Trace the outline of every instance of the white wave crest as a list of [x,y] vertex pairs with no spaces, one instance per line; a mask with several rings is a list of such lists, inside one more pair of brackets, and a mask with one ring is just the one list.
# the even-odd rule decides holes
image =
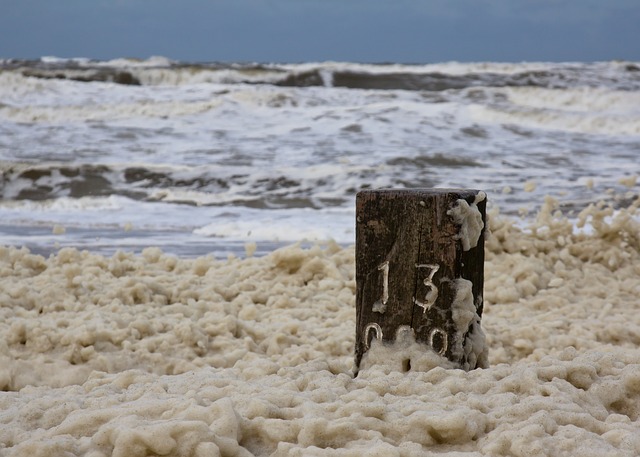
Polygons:
[[608,135],[640,135],[640,93],[583,87],[569,90],[565,89],[561,90],[530,87],[499,89],[507,96],[508,104],[489,106],[474,105],[470,107],[471,116],[476,122],[521,125],[525,127]]

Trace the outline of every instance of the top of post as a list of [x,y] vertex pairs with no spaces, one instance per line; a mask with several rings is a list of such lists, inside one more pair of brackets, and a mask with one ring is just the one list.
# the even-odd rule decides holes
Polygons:
[[478,194],[480,190],[473,189],[451,188],[385,188],[383,189],[370,189],[362,190],[357,193],[357,196],[366,196],[372,194],[388,194],[401,195],[405,194],[410,195],[417,195],[421,194],[430,195],[445,195],[452,194],[474,196]]

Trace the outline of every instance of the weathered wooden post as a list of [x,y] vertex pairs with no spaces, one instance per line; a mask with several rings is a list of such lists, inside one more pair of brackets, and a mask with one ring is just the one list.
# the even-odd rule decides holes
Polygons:
[[[371,190],[359,192],[356,198],[356,345],[355,352],[356,374],[363,356],[370,347],[373,337],[386,342],[393,342],[399,329],[412,329],[416,341],[425,344],[460,367],[467,370],[486,366],[487,360],[480,320],[483,308],[484,254],[484,232],[486,217],[486,193],[476,190],[444,189],[413,189],[409,190]],[[410,369],[410,360],[404,366],[406,370]]]

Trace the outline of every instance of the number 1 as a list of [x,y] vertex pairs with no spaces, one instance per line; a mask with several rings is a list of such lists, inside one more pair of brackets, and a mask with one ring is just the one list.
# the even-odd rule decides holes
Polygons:
[[382,297],[374,303],[372,307],[373,312],[385,313],[386,307],[389,297],[388,283],[389,275],[389,261],[385,261],[377,267],[378,270],[383,272],[383,286]]

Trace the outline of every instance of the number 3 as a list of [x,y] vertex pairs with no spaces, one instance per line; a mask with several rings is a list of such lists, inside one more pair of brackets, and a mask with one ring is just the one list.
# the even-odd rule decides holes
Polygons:
[[424,285],[429,287],[430,289],[425,296],[424,301],[425,302],[421,301],[414,297],[414,303],[423,309],[423,314],[435,303],[438,296],[438,290],[437,286],[433,282],[433,278],[435,274],[439,269],[439,265],[435,264],[420,264],[415,267],[418,268],[426,268],[430,269],[428,276],[424,280]]

